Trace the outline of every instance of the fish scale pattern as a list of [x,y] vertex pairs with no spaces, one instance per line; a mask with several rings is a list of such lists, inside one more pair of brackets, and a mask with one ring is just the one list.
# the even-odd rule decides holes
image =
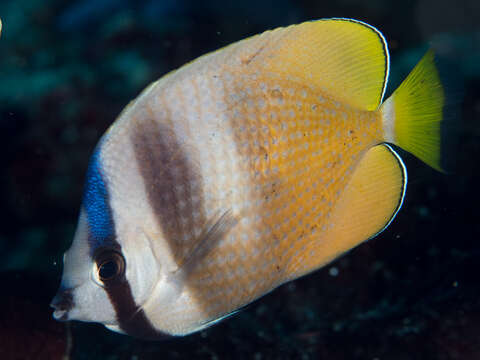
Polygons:
[[[219,183],[216,191],[226,193],[235,188],[239,194],[240,201],[232,205],[241,220],[226,240],[205,259],[200,271],[196,272],[190,280],[190,285],[207,318],[213,319],[251,301],[280,284],[321,266],[323,257],[316,253],[316,243],[335,239],[326,239],[321,236],[332,224],[329,220],[330,214],[364,152],[382,139],[378,115],[372,112],[359,111],[332,99],[329,95],[311,85],[269,74],[228,74],[224,76],[220,72],[220,78],[228,79],[223,83],[226,115],[216,117],[226,119],[227,124],[222,130],[233,134],[239,158],[230,160],[239,162],[243,183],[236,183],[232,177],[231,182]],[[297,272],[299,262],[303,264],[301,274]],[[219,166],[217,172],[225,174],[225,169]]]
[[[407,183],[407,172],[402,160],[387,143],[392,143],[410,152],[434,168],[440,169],[442,137],[441,128],[445,98],[432,51],[427,52],[400,87],[383,103],[390,63],[387,44],[382,34],[372,26],[355,20],[334,18],[313,21],[265,32],[201,57],[153,83],[128,105],[101,140],[92,158],[87,175],[84,204],[72,248],[67,251],[60,295],[73,297],[75,305],[70,314],[57,307],[55,317],[102,322],[110,329],[144,337],[153,335],[152,326],[162,334],[185,335],[212,325],[285,282],[316,270],[362,242],[377,235],[390,224],[402,205]],[[99,245],[111,248],[125,256],[125,274],[102,284],[91,280],[94,251]]]
[[[222,317],[268,292],[280,284],[314,270],[325,264],[325,255],[318,252],[319,244],[335,240],[323,236],[332,224],[330,215],[362,156],[372,146],[382,141],[381,122],[378,113],[357,109],[340,101],[322,88],[290,74],[288,69],[272,72],[260,66],[249,67],[255,61],[261,62],[262,51],[270,42],[271,31],[201,58],[155,83],[127,109],[109,134],[106,146],[118,161],[110,172],[111,185],[120,200],[116,206],[125,219],[134,218],[156,243],[156,253],[180,266],[188,260],[209,226],[224,212],[231,211],[238,223],[201,259],[188,279],[181,296],[167,308],[153,304],[145,310],[157,328],[182,332],[186,328],[197,328]],[[145,193],[137,194],[131,183],[143,183]],[[135,208],[138,203],[149,204],[149,209]],[[118,169],[131,169],[131,175],[123,173]],[[139,134],[136,139],[121,134]]]

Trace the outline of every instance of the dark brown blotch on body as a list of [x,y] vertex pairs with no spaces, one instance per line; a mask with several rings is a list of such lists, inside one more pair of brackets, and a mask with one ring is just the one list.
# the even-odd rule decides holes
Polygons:
[[143,119],[138,121],[131,136],[139,169],[143,178],[147,197],[157,222],[163,233],[164,238],[173,253],[177,264],[182,269],[178,273],[184,286],[188,286],[190,294],[205,311],[205,319],[209,318],[216,314],[211,314],[210,291],[203,283],[197,281],[204,275],[196,276],[205,270],[205,259],[211,255],[232,228],[236,225],[238,220],[230,209],[217,208],[212,210],[212,215],[208,219],[205,214],[201,174],[195,163],[186,155],[186,151],[193,151],[179,141],[170,127],[168,121]]
[[166,123],[149,119],[143,119],[135,124],[131,137],[139,170],[144,180],[145,190],[156,220],[178,264],[183,263],[195,245],[195,228],[201,228],[207,222],[204,215],[201,188],[201,179],[193,164],[187,157],[183,146],[177,139],[174,133]]

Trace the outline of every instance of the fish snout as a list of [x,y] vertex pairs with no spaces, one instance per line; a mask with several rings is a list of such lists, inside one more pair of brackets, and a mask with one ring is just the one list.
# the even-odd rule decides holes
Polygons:
[[74,302],[72,293],[72,289],[60,289],[57,293],[50,304],[50,305],[54,310],[53,316],[56,320],[63,321],[68,320],[68,313],[74,306]]

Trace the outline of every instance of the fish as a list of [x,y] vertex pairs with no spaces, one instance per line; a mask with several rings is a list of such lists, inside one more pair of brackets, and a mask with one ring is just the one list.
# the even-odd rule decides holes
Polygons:
[[90,158],[77,228],[71,245],[64,255],[64,266],[60,287],[51,304],[55,319],[102,323],[110,330],[144,339],[160,339],[191,334],[218,323],[279,286],[323,267],[351,249],[381,233],[392,221],[402,206],[407,184],[407,170],[393,146],[404,149],[435,169],[442,171],[443,131],[445,93],[432,50],[428,50],[401,85],[384,101],[390,63],[387,41],[378,29],[361,21],[341,17],[312,21],[264,32],[203,56],[164,76],[150,85],[123,110],[99,141]]

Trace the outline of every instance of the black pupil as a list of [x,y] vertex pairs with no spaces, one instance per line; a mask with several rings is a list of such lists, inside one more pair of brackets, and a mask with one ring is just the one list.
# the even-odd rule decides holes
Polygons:
[[112,278],[117,275],[118,270],[118,266],[116,262],[112,260],[111,260],[102,264],[99,270],[99,274],[100,278],[104,279],[108,279]]

